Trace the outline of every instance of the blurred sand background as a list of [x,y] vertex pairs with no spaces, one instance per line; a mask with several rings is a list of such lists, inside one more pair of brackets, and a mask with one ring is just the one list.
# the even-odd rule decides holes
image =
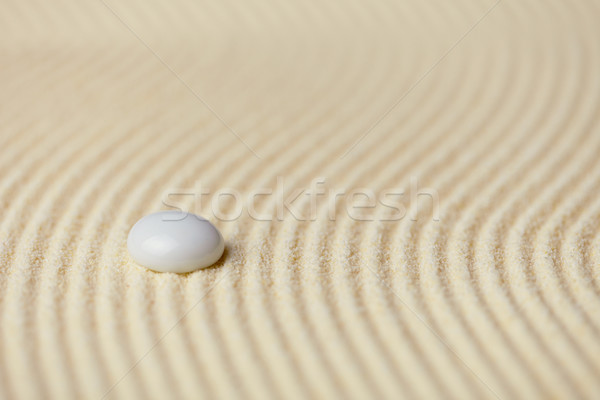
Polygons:
[[[186,398],[391,399],[550,399],[598,398],[600,387],[600,7],[599,1],[510,0],[472,1],[298,1],[10,1],[0,1],[0,397],[10,399]],[[227,254],[215,267],[185,275],[152,273],[134,264],[126,254],[127,230],[140,216],[164,208],[163,193],[200,184],[211,189],[234,188],[243,194],[257,188],[276,188],[277,177],[284,177],[286,188],[307,187],[317,176],[326,178],[328,188],[409,188],[411,178],[439,193],[439,222],[433,219],[433,207],[402,200],[408,215],[397,221],[380,221],[380,207],[373,210],[375,221],[355,221],[339,208],[333,221],[321,201],[314,221],[299,221],[287,212],[282,220],[256,221],[246,213],[232,222],[205,215],[219,227],[227,242]],[[256,209],[268,215],[276,214],[276,199],[263,196]],[[300,199],[297,208],[310,210],[310,200]]]

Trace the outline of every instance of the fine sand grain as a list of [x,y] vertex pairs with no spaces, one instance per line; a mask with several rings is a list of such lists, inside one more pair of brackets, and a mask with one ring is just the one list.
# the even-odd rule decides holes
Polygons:
[[[552,399],[599,398],[600,388],[600,2],[540,0],[433,1],[142,1],[6,0],[0,10],[0,399],[186,398],[319,399]],[[143,215],[168,207],[162,201],[183,205],[213,221],[228,242],[225,255],[214,267],[184,275],[153,273],[131,262],[125,245],[129,228]],[[399,207],[397,221],[384,221],[392,209],[378,201],[386,189],[404,190],[405,195],[387,197]],[[323,195],[298,197],[291,213],[278,198],[312,186]],[[377,205],[357,211],[370,221],[359,221],[345,206],[349,198],[366,203],[374,193]],[[257,194],[252,211],[219,189],[245,198],[258,189],[273,189],[273,195]],[[332,199],[333,188],[347,192]]]

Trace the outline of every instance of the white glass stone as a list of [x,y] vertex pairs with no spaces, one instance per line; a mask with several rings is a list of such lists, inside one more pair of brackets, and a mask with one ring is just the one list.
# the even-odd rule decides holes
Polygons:
[[224,251],[225,244],[222,235],[209,221],[195,214],[177,211],[161,211],[143,217],[132,227],[128,237],[127,244],[129,252],[135,262],[154,271],[163,272],[185,273],[210,266],[220,259]]

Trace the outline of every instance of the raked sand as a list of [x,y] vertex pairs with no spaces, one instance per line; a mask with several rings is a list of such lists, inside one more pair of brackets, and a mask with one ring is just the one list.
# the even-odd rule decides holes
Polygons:
[[[598,398],[600,391],[600,9],[599,1],[385,1],[133,1],[6,1],[0,7],[0,398],[13,399],[271,399],[553,399]],[[214,267],[184,275],[153,273],[131,262],[125,245],[129,229],[142,215],[169,207],[164,203],[184,205],[213,221],[227,241],[226,254]],[[392,209],[379,201],[386,190],[396,190],[397,221],[384,221]],[[375,195],[375,206],[358,209],[369,221],[358,220],[345,202],[351,198],[368,206]],[[280,201],[296,189],[305,190],[293,204],[293,213]],[[254,198],[251,209],[234,198]],[[324,193],[308,197],[311,185]],[[417,183],[417,197],[411,197],[411,182]],[[331,199],[333,189],[347,192]]]

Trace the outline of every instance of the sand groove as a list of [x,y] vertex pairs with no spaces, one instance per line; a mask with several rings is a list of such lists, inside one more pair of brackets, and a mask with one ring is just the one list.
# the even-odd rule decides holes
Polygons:
[[[5,1],[0,16],[0,234],[0,398],[158,398],[320,398],[593,399],[600,393],[600,105],[599,2],[521,1],[391,1],[193,2],[166,3],[58,0],[51,6],[38,0]],[[227,254],[215,267],[181,276],[152,273],[131,263],[124,246],[129,227],[142,215],[165,207],[161,199],[166,192],[193,191],[197,183],[211,190],[196,210],[213,220],[228,241]],[[217,189],[235,188],[243,197],[256,188],[278,189],[278,179],[284,178],[286,195],[296,188],[308,188],[316,177],[326,178],[325,189],[406,189],[399,202],[407,213],[398,221],[388,221],[381,205],[368,211],[371,221],[351,219],[340,196],[333,214],[325,196],[317,200],[314,220],[300,220],[288,212],[278,221],[278,196],[258,196],[255,209],[271,220],[254,220],[244,206],[240,217],[230,221],[217,218],[209,207]],[[413,179],[439,194],[439,221],[427,200],[415,204],[408,194]],[[293,204],[306,215],[313,209],[313,199],[303,195]],[[222,201],[220,212],[232,213],[233,203]],[[188,206],[198,206],[189,198],[177,198]]]

